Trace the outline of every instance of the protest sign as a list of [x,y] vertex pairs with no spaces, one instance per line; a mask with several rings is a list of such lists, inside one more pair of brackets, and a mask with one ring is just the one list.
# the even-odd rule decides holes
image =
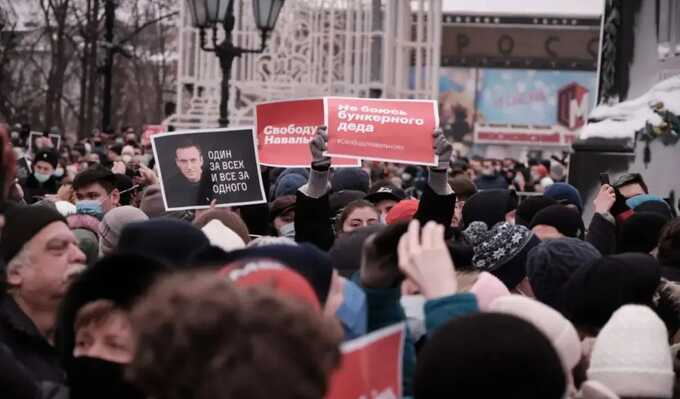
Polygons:
[[216,200],[217,206],[236,206],[258,204],[266,202],[255,143],[254,129],[250,128],[229,128],[175,132],[151,137],[154,155],[158,165],[163,198],[166,210],[178,210],[207,208],[212,200]]
[[45,134],[41,132],[37,132],[33,131],[34,132],[30,132],[28,146],[28,153],[35,153],[34,150],[37,151],[36,149],[39,147],[35,142],[40,138],[48,138],[51,142],[52,146],[51,148],[56,151],[60,150],[61,142],[61,135],[52,133],[48,134]]
[[397,399],[402,397],[402,362],[405,334],[405,324],[401,323],[396,325],[384,328],[362,337],[342,344],[342,359],[340,368],[333,374],[326,399]]
[[[312,160],[308,143],[314,138],[317,127],[324,124],[324,103],[322,98],[316,99],[306,99],[261,103],[256,106],[256,127],[260,160],[262,165],[287,168],[292,167],[309,167]],[[343,158],[333,158],[331,162],[333,167],[357,167],[361,166],[360,160]]]
[[143,146],[147,146],[151,145],[151,137],[161,133],[165,132],[166,130],[165,126],[161,125],[144,125],[142,133],[141,142]]
[[347,157],[371,160],[424,165],[437,165],[433,147],[433,131],[439,125],[437,105],[435,101],[427,100],[399,100],[326,97],[325,102],[325,123],[328,128],[328,154],[334,156]]

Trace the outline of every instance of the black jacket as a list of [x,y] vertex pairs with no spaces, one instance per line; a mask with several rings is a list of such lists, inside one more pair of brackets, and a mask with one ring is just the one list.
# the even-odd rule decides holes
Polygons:
[[54,347],[47,342],[27,315],[23,312],[12,298],[5,294],[0,294],[0,344],[4,351],[9,351],[23,369],[27,370],[31,378],[37,385],[48,382],[60,384],[65,384],[66,376],[60,364],[58,353]]
[[165,187],[167,204],[169,208],[174,208],[196,206],[209,205],[213,197],[214,197],[210,189],[209,179],[207,171],[203,171],[201,182],[195,183],[189,182],[181,173],[170,177],[167,182],[167,187]]
[[599,213],[595,213],[588,229],[586,236],[586,241],[593,245],[603,256],[612,255],[616,253],[617,231],[616,225],[612,223]]
[[32,204],[41,200],[46,194],[56,194],[58,189],[57,179],[53,176],[44,183],[38,182],[34,175],[30,174],[21,184],[24,192],[24,199],[27,204]]

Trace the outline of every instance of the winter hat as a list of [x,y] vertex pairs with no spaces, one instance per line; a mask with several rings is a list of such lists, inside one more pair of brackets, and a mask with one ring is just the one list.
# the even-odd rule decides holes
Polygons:
[[508,397],[528,399],[560,399],[564,397],[567,385],[565,375],[559,355],[547,337],[536,327],[523,319],[510,315],[494,313],[480,313],[469,316],[453,319],[434,332],[419,354],[414,380],[414,396],[419,399],[454,398],[498,399]]
[[415,216],[418,210],[419,204],[418,200],[412,199],[414,200],[405,200],[398,203],[388,212],[385,218],[385,222],[388,224],[394,224],[400,222],[408,222],[412,220]]
[[241,250],[230,252],[225,260],[225,264],[247,259],[270,259],[275,260],[289,267],[299,273],[309,282],[317,296],[320,303],[324,304],[328,295],[330,288],[333,270],[331,266],[331,261],[327,253],[323,252],[312,245],[308,244],[301,244],[296,246],[288,245],[274,245],[268,246],[252,247]]
[[573,273],[579,268],[594,262],[601,257],[599,251],[589,243],[575,238],[564,238],[543,241],[529,252],[527,259],[527,275],[536,299],[558,310],[562,308],[562,300],[563,288]]
[[587,374],[589,379],[600,382],[622,397],[673,398],[674,377],[672,356],[668,341],[668,334],[664,324],[654,312],[646,306],[626,305],[617,310],[598,335],[592,354]]
[[635,252],[650,253],[653,249],[657,247],[662,230],[667,221],[665,218],[657,213],[647,212],[638,213],[637,211],[621,225],[619,240],[617,248],[620,252]]
[[589,265],[585,265],[577,269],[564,287],[564,314],[577,326],[596,330],[603,327],[615,311],[620,307],[627,304],[639,304],[648,305],[652,303],[653,297],[660,282],[660,269],[657,260],[650,255],[638,253],[626,253],[601,258]]
[[448,181],[456,194],[457,199],[462,200],[466,200],[473,195],[477,193],[477,189],[473,182],[470,179],[463,175],[460,175],[453,178]]
[[544,192],[544,197],[553,199],[559,203],[573,205],[578,208],[579,213],[582,213],[583,209],[583,202],[579,191],[573,186],[567,183],[558,182],[548,186]]
[[198,228],[202,228],[212,220],[216,219],[220,221],[223,225],[231,230],[239,236],[242,241],[246,244],[250,241],[250,235],[248,227],[241,217],[235,212],[222,208],[215,208],[203,212],[194,220],[193,225]]
[[163,201],[161,189],[159,185],[151,185],[144,190],[140,204],[140,209],[151,219],[161,217],[167,215]]
[[490,306],[489,311],[513,315],[523,319],[531,323],[539,329],[552,343],[561,359],[564,370],[569,375],[571,371],[579,362],[581,358],[581,343],[577,332],[573,325],[567,319],[554,309],[530,298],[518,295],[509,295],[497,299]]
[[296,173],[289,173],[280,178],[277,183],[275,187],[274,194],[273,198],[278,198],[284,196],[291,195],[295,195],[298,189],[307,183],[307,179],[304,177]]
[[361,191],[368,194],[369,188],[369,176],[367,172],[360,168],[341,168],[335,170],[331,179],[332,192],[338,192],[342,190],[352,190]]
[[342,190],[337,192],[331,193],[329,197],[329,202],[332,215],[336,215],[340,214],[347,205],[352,202],[358,200],[363,199],[366,194],[364,192],[355,190]]
[[473,293],[477,299],[478,305],[481,311],[490,311],[489,305],[498,298],[508,295],[510,295],[508,288],[497,278],[493,275],[487,272],[481,272],[469,292]]
[[72,214],[74,215],[69,215],[66,219],[70,229],[86,229],[93,232],[98,236],[99,234],[99,230],[100,220],[93,216],[85,214]]
[[468,199],[463,207],[462,214],[464,225],[469,226],[472,222],[477,221],[483,222],[488,226],[493,226],[497,223],[505,221],[506,214],[517,208],[517,195],[509,190],[499,189],[492,189],[478,192]]
[[102,299],[110,300],[117,306],[125,310],[130,310],[134,304],[156,280],[160,276],[169,271],[163,264],[141,255],[120,254],[103,258],[82,273],[69,288],[61,304],[56,333],[55,344],[60,353],[63,366],[67,366],[73,358],[73,350],[75,343],[75,333],[74,326],[77,313],[86,304]]
[[156,258],[160,261],[176,267],[186,266],[186,262],[190,259],[193,253],[203,250],[211,244],[205,234],[187,222],[173,219],[152,219],[147,221],[130,223],[123,228],[119,238],[118,253],[134,253]]
[[5,225],[2,231],[0,249],[4,262],[7,263],[14,258],[24,245],[28,242],[44,228],[54,222],[60,222],[67,223],[62,215],[54,209],[46,207],[40,206],[8,205],[5,209]]
[[51,150],[42,150],[38,152],[35,156],[34,163],[41,161],[47,162],[49,164],[54,168],[57,168],[59,156],[56,151],[49,149]]
[[297,299],[312,306],[315,310],[320,311],[321,307],[318,299],[313,289],[303,276],[291,269],[278,262],[267,259],[250,259],[231,264],[226,266],[218,272],[219,275],[226,277],[240,287],[261,286],[267,287],[285,296]]
[[256,247],[278,245],[289,245],[294,246],[299,245],[294,240],[288,237],[274,236],[262,236],[250,241],[247,245],[247,247]]
[[54,204],[56,209],[62,216],[66,217],[73,214],[76,214],[76,209],[75,205],[70,202],[66,201],[56,201]]
[[642,195],[637,195],[630,198],[626,199],[626,205],[631,209],[636,210],[637,207],[645,203],[650,202],[654,202],[668,206],[668,204],[660,197],[655,195],[647,194],[640,194]]
[[284,215],[295,209],[296,201],[296,195],[289,195],[287,196],[282,196],[277,198],[271,203],[270,207],[269,218],[273,221],[277,217]]
[[669,205],[665,201],[661,202],[653,201],[647,201],[637,206],[634,210],[637,213],[641,213],[646,212],[655,213],[663,217],[667,221],[672,220],[675,216],[674,212]]
[[529,250],[539,244],[540,240],[529,230],[523,226],[509,224],[504,222],[496,224],[491,230],[482,222],[474,222],[462,233],[474,249],[473,266],[484,271],[487,271],[499,278],[509,289],[515,288],[526,275],[526,258]]
[[144,221],[150,218],[137,208],[130,206],[122,206],[113,209],[106,213],[102,221],[100,222],[98,231],[100,235],[99,250],[99,256],[111,255],[117,247],[122,229],[128,224],[134,222]]
[[337,238],[334,243],[329,252],[332,267],[336,270],[343,276],[348,278],[355,272],[359,271],[361,264],[363,246],[368,237],[383,230],[386,226],[377,224],[361,228],[345,234]]
[[227,227],[218,219],[213,219],[204,226],[201,230],[207,237],[212,245],[216,246],[227,252],[234,250],[245,248],[245,244],[241,237],[232,230]]
[[404,190],[389,182],[385,181],[381,181],[373,185],[368,192],[364,199],[375,204],[381,201],[386,200],[392,200],[398,202],[406,199],[406,194]]
[[554,199],[541,196],[536,196],[534,197],[530,197],[522,201],[519,205],[516,212],[516,223],[524,226],[529,227],[534,216],[541,210],[557,203]]
[[558,204],[547,207],[539,211],[533,218],[529,227],[532,229],[537,226],[541,225],[545,225],[553,227],[566,237],[580,237],[583,235],[585,228],[580,214],[577,210]]

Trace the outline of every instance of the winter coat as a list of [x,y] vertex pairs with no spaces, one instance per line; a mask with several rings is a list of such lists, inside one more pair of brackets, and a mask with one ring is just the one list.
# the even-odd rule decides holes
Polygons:
[[615,223],[614,223],[601,214],[595,213],[588,229],[586,236],[586,240],[596,248],[604,256],[616,254],[617,230]]
[[502,176],[498,174],[488,176],[480,176],[475,179],[474,183],[478,190],[499,189],[508,189],[509,185],[508,181]]
[[24,199],[27,204],[32,204],[41,200],[45,195],[57,193],[58,189],[57,179],[53,175],[44,183],[39,183],[32,173],[21,183],[24,193]]
[[27,370],[30,377],[37,385],[46,382],[65,384],[66,376],[61,366],[57,351],[43,336],[29,317],[23,312],[12,298],[6,294],[0,294],[0,345],[15,358],[19,366]]

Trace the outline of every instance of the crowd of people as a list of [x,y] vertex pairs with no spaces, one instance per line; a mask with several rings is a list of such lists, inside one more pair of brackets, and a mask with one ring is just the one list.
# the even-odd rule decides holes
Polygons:
[[673,206],[649,190],[641,174],[628,173],[601,187],[592,205],[595,214],[586,221],[580,191],[565,182],[567,166],[564,159],[517,161],[457,157],[441,131],[434,132],[434,150],[439,163],[431,168],[365,161],[362,168],[331,168],[325,130],[322,126],[308,146],[313,160],[308,168],[262,168],[268,204],[166,212],[150,145],[130,127],[117,134],[100,133],[74,143],[64,138],[57,149],[47,134],[32,141],[25,129],[0,126],[0,188],[0,398],[139,398],[170,399],[254,398],[324,398],[342,359],[341,344],[398,322],[408,323],[401,365],[403,398],[641,399],[680,398],[680,383],[676,383],[680,337],[680,221]]

